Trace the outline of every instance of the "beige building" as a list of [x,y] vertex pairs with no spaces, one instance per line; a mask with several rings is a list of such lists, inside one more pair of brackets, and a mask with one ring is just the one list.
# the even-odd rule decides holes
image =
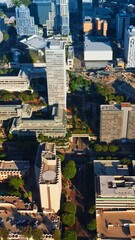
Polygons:
[[104,35],[102,36],[107,36],[108,25],[107,21],[99,19],[100,18],[96,18],[95,20],[96,26],[96,35],[100,36]]
[[[39,188],[40,196],[41,206],[44,212],[56,212],[60,209],[61,191],[62,186],[61,179],[61,163],[60,159],[56,156],[56,146],[55,144],[46,142],[45,145],[40,145],[38,151],[36,161],[36,167],[35,165],[37,183]],[[38,163],[41,162],[40,164]]]
[[93,30],[93,26],[92,19],[88,17],[84,20],[83,25],[83,32],[86,33],[87,33],[91,34]]
[[26,175],[27,173],[28,175],[29,169],[29,161],[6,161],[2,160],[1,162],[0,160],[0,182],[1,182],[9,178],[14,177],[18,177],[20,178]]
[[125,141],[131,140],[135,140],[135,105],[131,105],[130,103],[121,103],[121,104],[101,105],[100,110],[101,110],[100,119],[100,141],[109,143],[113,141],[114,140],[120,140],[124,142]]

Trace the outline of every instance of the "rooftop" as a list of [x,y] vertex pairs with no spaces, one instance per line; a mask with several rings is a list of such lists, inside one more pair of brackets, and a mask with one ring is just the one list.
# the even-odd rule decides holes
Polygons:
[[11,170],[18,171],[24,171],[28,169],[29,167],[29,161],[12,161],[14,160],[10,161],[6,161],[2,160],[1,162],[0,160],[0,171],[10,170],[13,171]]
[[49,50],[49,49],[52,50],[60,50],[64,49],[64,43],[65,42],[54,39],[52,39],[48,41],[46,45],[46,49]]
[[130,239],[135,236],[135,211],[133,210],[129,211],[106,211],[98,212],[97,215],[97,229],[98,235],[102,236],[101,237],[102,240],[102,238],[109,239]]
[[26,39],[21,40],[21,42],[28,46],[30,48],[32,48],[36,50],[45,48],[45,42],[44,38],[41,38],[43,37],[36,35],[34,35],[28,38],[24,38]]
[[84,47],[84,51],[112,51],[112,49],[109,41],[108,38],[104,37],[93,37],[85,36]]
[[117,176],[112,176],[108,175],[110,176],[98,176],[97,179],[98,188],[97,191],[98,191],[97,195],[100,197],[113,197],[118,198],[122,197],[127,198],[129,197],[134,198],[135,196],[135,176],[121,176],[115,175]]
[[129,165],[122,165],[120,162],[120,160],[94,160],[94,173],[97,175],[129,175],[128,166]]

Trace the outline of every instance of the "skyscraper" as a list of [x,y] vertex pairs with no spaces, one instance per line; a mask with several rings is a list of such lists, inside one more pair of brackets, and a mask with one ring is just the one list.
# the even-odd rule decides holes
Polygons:
[[23,5],[19,6],[21,7],[17,7],[15,8],[16,18],[16,24],[17,34],[21,36],[24,35],[28,36],[36,34],[38,34],[38,26],[34,24],[34,17],[32,17],[30,16],[30,12],[29,8]]
[[60,22],[61,34],[64,35],[68,35],[70,31],[69,26],[69,4],[68,0],[60,0]]
[[65,47],[63,42],[62,41],[54,40],[54,39],[47,42],[45,50],[46,58],[47,79],[48,97],[48,101],[49,105],[58,104],[60,108],[66,109],[66,66],[65,51]]
[[124,44],[124,53],[127,64],[127,68],[135,68],[135,27],[131,26],[127,29],[126,29],[125,33]]
[[130,23],[130,15],[126,13],[118,13],[116,17],[116,27],[117,35],[117,39],[121,40],[124,39],[125,29],[129,27]]

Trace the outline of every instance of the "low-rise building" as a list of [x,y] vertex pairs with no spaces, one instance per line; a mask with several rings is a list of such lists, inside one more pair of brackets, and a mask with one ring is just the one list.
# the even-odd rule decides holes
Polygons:
[[61,162],[59,158],[57,157],[56,152],[56,146],[54,143],[50,143],[46,142],[44,145],[40,146],[38,151],[36,162],[36,168],[35,166],[37,183],[40,192],[40,196],[41,206],[44,212],[57,212],[60,208],[61,191],[62,187],[61,178]]
[[12,177],[20,177],[18,178],[24,177],[27,173],[28,175],[29,169],[29,161],[6,161],[2,160],[1,162],[0,160],[0,182],[2,182]]
[[95,37],[87,36],[86,34],[84,41],[84,60],[86,69],[97,68],[101,68],[106,67],[107,64],[112,62],[113,56],[113,52],[109,41],[108,38],[104,37]]
[[0,107],[0,121],[6,120],[12,118],[17,117],[30,118],[32,113],[32,110],[29,104],[22,104],[24,105],[18,104],[1,104]]
[[44,119],[35,119],[29,118],[31,119],[19,118],[14,118],[12,125],[10,129],[10,133],[19,135],[20,136],[37,136],[42,133],[44,135],[50,137],[64,137],[66,134],[66,115],[64,110],[54,106],[52,109],[52,113],[51,118],[46,120]]

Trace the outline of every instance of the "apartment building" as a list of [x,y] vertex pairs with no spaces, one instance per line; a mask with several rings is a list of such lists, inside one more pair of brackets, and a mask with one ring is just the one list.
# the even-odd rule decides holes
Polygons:
[[0,106],[0,121],[2,121],[12,118],[17,117],[30,118],[32,113],[32,110],[29,104],[22,104],[24,105],[18,104],[19,105],[15,104],[3,104],[1,105]]
[[125,30],[124,46],[124,53],[127,64],[126,67],[129,68],[135,68],[135,27],[133,26],[131,26]]
[[56,146],[55,144],[46,142],[45,144],[39,146],[38,152],[36,160],[36,168],[35,166],[37,184],[39,188],[40,194],[40,196],[41,206],[44,212],[56,212],[60,209],[61,191],[62,187],[61,178],[61,163],[60,159],[56,156]]
[[47,42],[45,51],[46,57],[46,63],[47,79],[48,99],[49,106],[56,104],[58,104],[60,108],[66,109],[66,64],[65,47],[64,43],[65,42],[53,39]]
[[20,6],[15,8],[16,18],[16,26],[17,34],[21,36],[25,35],[26,36],[35,35],[33,34],[38,34],[38,26],[34,24],[34,17],[31,17],[30,15],[30,11],[28,7],[24,5],[22,5]]
[[28,175],[30,164],[29,166],[29,161],[7,161],[1,160],[0,163],[0,182],[2,182],[12,177],[20,177],[18,178],[24,177],[27,173]]
[[127,102],[127,103],[116,104],[106,105],[101,105],[100,108],[100,141],[109,143],[113,141],[114,140],[128,141],[135,140],[135,130],[134,132],[135,126],[135,105],[133,105]]
[[37,136],[41,133],[46,136],[51,137],[65,137],[66,133],[66,115],[64,110],[57,107],[53,107],[52,110],[52,114],[51,118],[46,120],[44,119],[36,119],[28,118],[30,119],[20,118],[14,118],[10,129],[10,133],[15,134],[21,136],[34,136],[39,137]]

